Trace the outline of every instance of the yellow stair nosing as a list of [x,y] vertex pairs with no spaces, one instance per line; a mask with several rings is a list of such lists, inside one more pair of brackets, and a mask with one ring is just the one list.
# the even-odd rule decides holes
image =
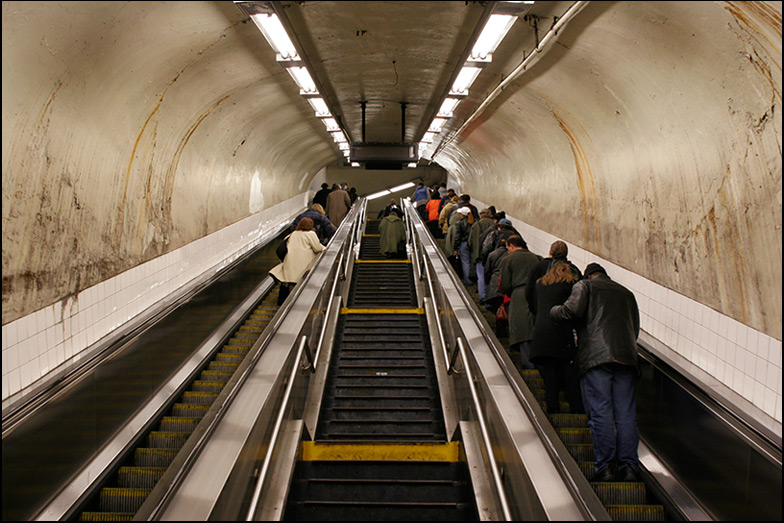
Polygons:
[[342,307],[340,313],[343,314],[420,314],[424,314],[424,308],[354,308]]
[[332,460],[355,461],[442,461],[455,462],[460,461],[461,450],[459,441],[444,443],[419,442],[413,443],[347,443],[306,441],[301,443],[299,460],[304,461],[321,461]]
[[396,259],[382,260],[358,259],[353,261],[356,263],[373,263],[377,264],[379,263],[396,264],[410,264],[412,260],[405,259],[407,260]]

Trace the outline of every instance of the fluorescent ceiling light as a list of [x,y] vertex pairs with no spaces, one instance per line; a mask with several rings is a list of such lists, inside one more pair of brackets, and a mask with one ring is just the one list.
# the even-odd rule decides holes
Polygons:
[[376,199],[385,195],[391,194],[389,190],[384,190],[379,192],[371,194],[372,195],[367,196],[366,200],[371,200]]
[[389,191],[391,193],[407,189],[408,188],[414,187],[415,184],[412,182],[407,182],[407,183],[397,186],[390,188]]
[[481,68],[468,66],[464,66],[461,70],[452,87],[452,93],[463,94],[467,94],[468,89],[481,71]]
[[408,163],[407,166],[409,168],[416,168],[418,164],[415,162],[411,162],[413,163]]
[[496,49],[511,27],[517,17],[508,15],[493,14],[489,18],[474,46],[471,52],[471,59],[487,60]]
[[343,155],[347,158],[351,157],[350,156],[350,150],[343,150]]
[[430,123],[429,131],[432,132],[439,133],[444,125],[446,123],[447,119],[443,117],[437,117]]
[[334,131],[329,133],[332,135],[333,139],[336,143],[346,142],[348,141],[346,137],[342,131]]
[[339,143],[338,143],[340,151],[341,150],[350,150],[350,144],[349,144],[346,142],[341,142]]
[[296,83],[301,89],[301,94],[306,94],[319,93],[310,74],[306,67],[289,67],[286,68]]
[[442,104],[437,116],[441,117],[448,118],[453,116],[453,112],[455,107],[459,104],[460,100],[456,98],[451,98],[447,97]]
[[360,163],[358,162],[351,162],[351,167],[360,167]]
[[421,142],[426,143],[432,143],[433,139],[436,135],[437,133],[428,131],[424,134],[421,140]]
[[307,98],[308,103],[309,102],[316,112],[316,116],[323,117],[327,117],[331,116],[329,109],[323,99],[324,98],[315,97],[313,98]]
[[278,18],[276,14],[255,14],[250,16],[254,21],[272,48],[284,59],[294,59],[299,57],[293,44]]
[[341,130],[339,125],[335,119],[333,118],[323,118],[322,120],[324,123],[328,131],[337,131]]

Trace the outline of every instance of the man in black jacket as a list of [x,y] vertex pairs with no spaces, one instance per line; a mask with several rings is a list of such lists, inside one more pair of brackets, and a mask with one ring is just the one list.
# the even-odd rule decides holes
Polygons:
[[[639,373],[638,368],[636,342],[640,329],[639,310],[633,293],[618,283],[611,280],[601,265],[592,262],[585,268],[585,278],[574,285],[571,295],[564,304],[551,308],[550,315],[554,321],[577,321],[578,347],[577,357],[582,395],[593,437],[595,456],[595,481],[638,481],[639,462],[638,457],[639,434],[636,419],[635,383]],[[619,468],[615,477],[611,469],[612,462],[617,460]]]

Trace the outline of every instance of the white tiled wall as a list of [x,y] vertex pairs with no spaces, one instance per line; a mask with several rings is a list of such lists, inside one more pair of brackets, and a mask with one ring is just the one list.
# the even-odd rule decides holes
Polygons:
[[308,193],[304,193],[173,251],[84,290],[72,298],[59,302],[2,326],[2,394],[3,406],[24,397],[45,377],[75,364],[84,356],[91,345],[173,293],[183,292],[185,286],[202,276],[215,274],[258,245],[267,241],[279,231],[279,226],[303,210],[308,203]]
[[[776,420],[780,431],[782,419],[782,342],[626,269],[569,243],[569,259],[582,270],[591,262],[600,263],[607,271],[609,276],[634,292],[641,313],[641,328],[668,348],[712,377],[765,414]],[[553,241],[560,239],[512,217],[507,216],[523,236],[532,252],[546,257]],[[473,204],[481,209],[487,205],[472,199]]]

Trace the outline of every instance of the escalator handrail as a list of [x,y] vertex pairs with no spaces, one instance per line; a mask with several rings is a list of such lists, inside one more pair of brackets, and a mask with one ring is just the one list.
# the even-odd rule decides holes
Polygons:
[[299,345],[289,376],[284,395],[278,410],[274,427],[269,442],[262,467],[255,484],[252,496],[245,520],[253,522],[261,494],[262,487],[266,479],[267,474],[270,468],[273,452],[272,452],[276,445],[290,400],[293,387],[295,380],[303,354],[307,345],[307,336],[302,335]]
[[[453,374],[455,367],[457,351],[453,352],[452,359],[449,355],[449,350],[445,338],[440,316],[436,306],[436,321],[437,333],[447,367],[447,375]],[[414,254],[414,261],[416,266],[419,267],[419,257],[417,245],[418,243],[413,227],[413,222],[410,215],[415,211],[409,200],[404,200],[404,207],[406,212],[408,228],[410,229],[410,241],[412,245],[412,250]],[[435,293],[433,283],[428,264],[423,262],[424,270],[420,279],[424,279],[428,287],[429,295],[435,305]],[[424,252],[422,256],[424,260]]]
[[[356,235],[359,234],[360,228],[366,207],[367,200],[361,200],[358,215],[352,224],[352,230],[350,234],[350,241],[344,248],[343,252],[338,259],[338,266],[332,284],[331,290],[327,300],[327,308],[323,318],[329,318],[331,313],[338,282],[344,280],[346,276],[345,272],[349,264],[349,259],[353,254]],[[320,331],[315,353],[311,358],[310,350],[306,351],[309,361],[308,367],[312,374],[316,372],[327,329],[326,319],[322,324]]]
[[455,351],[460,353],[464,368],[464,370],[476,412],[476,416],[479,423],[481,435],[488,456],[496,492],[499,498],[505,521],[509,521],[513,520],[503,484],[487,426],[484,411],[477,392],[465,347],[462,338],[458,336]]

